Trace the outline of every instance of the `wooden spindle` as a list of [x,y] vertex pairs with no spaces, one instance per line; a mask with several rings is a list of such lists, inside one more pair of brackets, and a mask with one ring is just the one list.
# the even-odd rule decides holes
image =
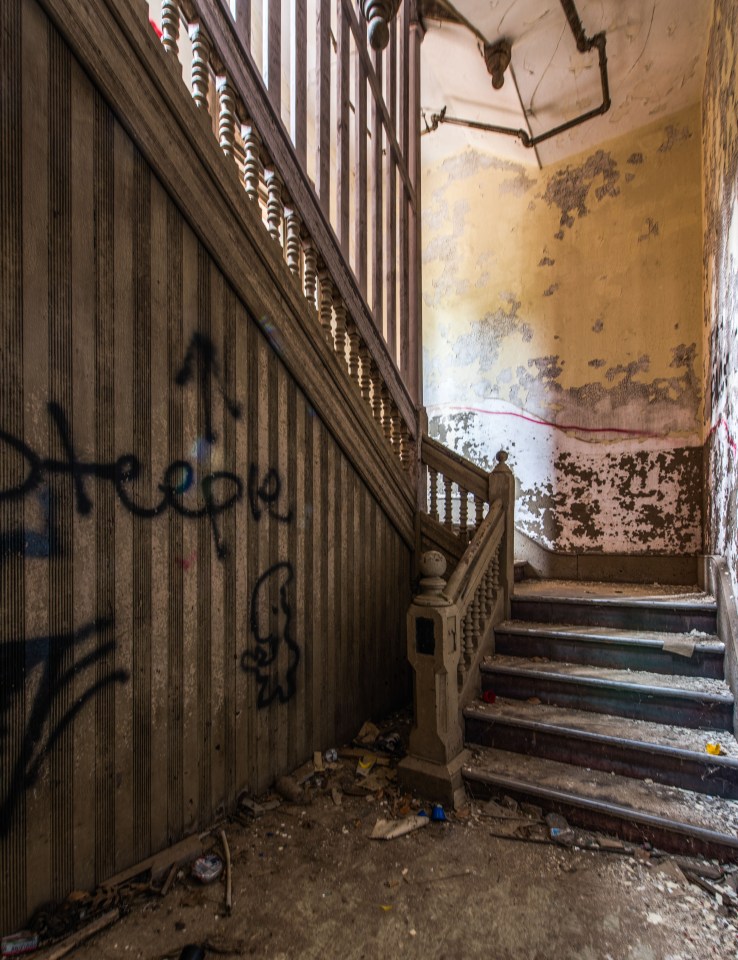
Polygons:
[[249,122],[243,125],[242,130],[245,157],[244,168],[244,183],[245,191],[250,200],[258,202],[259,198],[259,188],[262,171],[261,153],[262,143],[261,138],[253,124]]
[[267,190],[267,230],[272,239],[281,244],[282,240],[282,220],[283,216],[282,187],[282,180],[275,168],[271,166],[265,170],[265,178]]
[[468,491],[459,485],[460,499],[460,535],[463,540],[467,540],[468,530]]
[[230,158],[234,156],[236,109],[233,89],[226,76],[218,78],[217,87],[219,102],[219,122],[218,129],[220,146],[226,156]]
[[458,643],[460,654],[458,669],[458,685],[462,687],[466,679],[468,666],[467,657],[467,653],[465,643],[465,619],[459,616],[458,625]]
[[382,412],[382,417],[381,422],[384,436],[388,443],[392,444],[392,420],[390,394],[386,384],[382,381],[381,388]]
[[492,575],[492,570],[490,565],[485,573],[483,581],[484,585],[484,595],[485,605],[488,616],[491,616],[494,602],[494,593]]
[[304,265],[304,295],[313,309],[316,305],[317,281],[317,266],[318,256],[317,249],[313,240],[308,236],[303,241]]
[[471,648],[473,652],[477,649],[481,631],[479,590],[477,590],[474,595],[471,606]]
[[473,661],[474,653],[474,640],[472,628],[469,615],[463,619],[464,627],[464,642],[463,653],[465,661],[469,664]]
[[478,530],[482,522],[483,516],[483,508],[484,504],[482,499],[475,495],[474,499],[475,511],[475,530]]
[[290,204],[285,207],[285,218],[286,238],[285,249],[287,265],[293,275],[299,278],[301,265],[301,242],[300,238],[301,230],[301,220],[294,206]]
[[171,55],[178,65],[180,75],[182,70],[182,66],[179,60],[179,48],[178,44],[180,32],[180,16],[178,0],[162,0],[161,15],[162,43],[167,54]]
[[359,382],[362,399],[369,405],[371,398],[370,353],[368,348],[362,339],[359,339],[358,349],[360,364],[360,373]]
[[358,330],[354,322],[352,317],[348,315],[346,321],[348,348],[348,362],[349,376],[354,383],[359,387],[359,337]]
[[211,51],[211,45],[209,40],[198,20],[190,26],[190,38],[192,46],[192,96],[198,108],[208,112],[208,98],[210,78],[209,70]]
[[391,407],[392,427],[392,445],[398,458],[401,459],[402,447],[402,430],[403,424],[397,407],[393,400]]
[[444,496],[444,511],[445,509],[444,523],[450,530],[453,526],[452,495],[452,487],[453,481],[447,476],[443,474]]
[[405,423],[401,420],[400,439],[400,460],[404,469],[409,469],[411,461],[411,444],[409,431]]
[[325,266],[321,265],[318,272],[319,282],[319,319],[325,340],[333,350],[332,318],[333,304],[333,284],[330,274]]
[[346,344],[347,322],[347,311],[345,303],[341,297],[338,295],[334,297],[334,348],[336,353],[343,368],[346,366]]
[[381,381],[377,366],[373,358],[370,358],[370,362],[369,366],[372,389],[371,404],[372,414],[375,420],[380,427],[382,426],[382,408]]
[[430,502],[430,506],[429,511],[431,518],[437,521],[439,520],[438,507],[438,473],[433,467],[428,467],[428,475]]

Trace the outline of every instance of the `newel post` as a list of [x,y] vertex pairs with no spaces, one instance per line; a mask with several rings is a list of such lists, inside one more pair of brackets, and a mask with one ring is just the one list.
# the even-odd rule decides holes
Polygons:
[[511,614],[511,599],[514,583],[514,520],[515,486],[514,475],[507,465],[508,453],[502,450],[496,454],[497,464],[489,476],[489,494],[490,502],[496,499],[502,501],[504,510],[505,524],[501,546],[500,561],[500,583],[504,592],[505,604],[505,618],[509,618]]
[[438,551],[424,553],[420,562],[421,577],[419,591],[407,612],[407,644],[408,658],[413,671],[414,720],[410,735],[408,756],[399,764],[398,773],[402,787],[452,806],[463,797],[461,766],[468,758],[468,751],[463,749],[463,733],[460,720],[457,676],[460,652],[457,608],[444,597],[446,560]]

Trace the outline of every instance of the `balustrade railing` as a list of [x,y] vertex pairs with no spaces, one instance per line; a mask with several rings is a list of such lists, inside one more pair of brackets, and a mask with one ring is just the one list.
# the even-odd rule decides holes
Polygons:
[[[280,0],[264,0],[257,10],[249,0],[150,0],[151,22],[159,25],[163,52],[176,65],[191,93],[264,225],[265,236],[280,247],[288,269],[298,284],[341,368],[354,385],[400,464],[410,471],[417,432],[415,406],[404,380],[417,383],[417,371],[407,350],[412,322],[408,304],[418,302],[417,286],[411,289],[410,255],[417,259],[417,246],[407,240],[416,220],[415,191],[408,167],[410,132],[409,92],[412,78],[404,73],[399,94],[396,82],[397,50],[402,64],[410,67],[411,32],[409,11],[394,21],[387,59],[392,82],[384,87],[389,106],[382,95],[382,54],[368,53],[365,24],[348,0],[338,0],[331,29],[331,0],[310,0],[319,42],[317,55],[310,47],[308,0],[292,0],[293,17],[286,33],[283,29]],[[375,218],[367,220],[367,139],[374,137],[376,151],[372,184]],[[289,39],[289,95],[285,106],[281,53],[284,39]],[[330,103],[332,82],[338,121],[331,145]],[[359,103],[353,142],[348,139],[350,105]],[[311,184],[308,144],[315,146],[315,190]],[[372,308],[367,303],[367,263],[372,264]],[[367,86],[373,95],[373,124],[368,123],[366,107]],[[377,205],[385,182],[392,199],[385,208]],[[340,35],[337,52],[326,46],[334,27]],[[308,59],[316,55],[317,79],[309,82]],[[371,224],[374,244],[371,258],[365,241]],[[399,236],[405,257],[397,271]],[[333,195],[330,172],[335,165],[338,172]],[[263,54],[256,63],[253,53],[261,40]],[[311,94],[316,98],[316,111],[307,111]],[[393,363],[400,345],[401,370]],[[400,183],[401,201],[393,193]]]

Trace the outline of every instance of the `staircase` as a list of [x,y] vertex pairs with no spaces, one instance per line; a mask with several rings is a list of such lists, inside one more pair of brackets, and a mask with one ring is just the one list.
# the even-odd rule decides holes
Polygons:
[[[734,699],[723,677],[724,647],[716,635],[716,607],[713,598],[683,588],[542,581],[517,583],[509,619],[495,627],[495,653],[481,662],[481,687],[488,700],[474,700],[464,709],[465,739],[473,754],[461,773],[474,796],[510,795],[564,815],[574,825],[615,833],[626,839],[684,853],[734,860],[738,858],[738,744],[733,736]],[[706,742],[720,742],[724,757],[706,753]]]

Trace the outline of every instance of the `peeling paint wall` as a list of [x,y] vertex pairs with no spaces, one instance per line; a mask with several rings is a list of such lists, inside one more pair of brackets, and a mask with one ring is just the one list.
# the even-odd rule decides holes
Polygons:
[[727,559],[731,571],[734,588],[738,588],[738,367],[736,360],[738,341],[738,11],[733,0],[716,0],[708,56],[703,107],[704,197],[705,241],[704,248],[706,473],[707,485],[706,549]]
[[486,467],[493,463],[496,450],[506,448],[520,484],[515,516],[519,528],[547,548],[565,552],[694,553],[701,551],[702,454],[701,205],[700,104],[543,171],[468,149],[423,172],[424,393],[432,433]]

